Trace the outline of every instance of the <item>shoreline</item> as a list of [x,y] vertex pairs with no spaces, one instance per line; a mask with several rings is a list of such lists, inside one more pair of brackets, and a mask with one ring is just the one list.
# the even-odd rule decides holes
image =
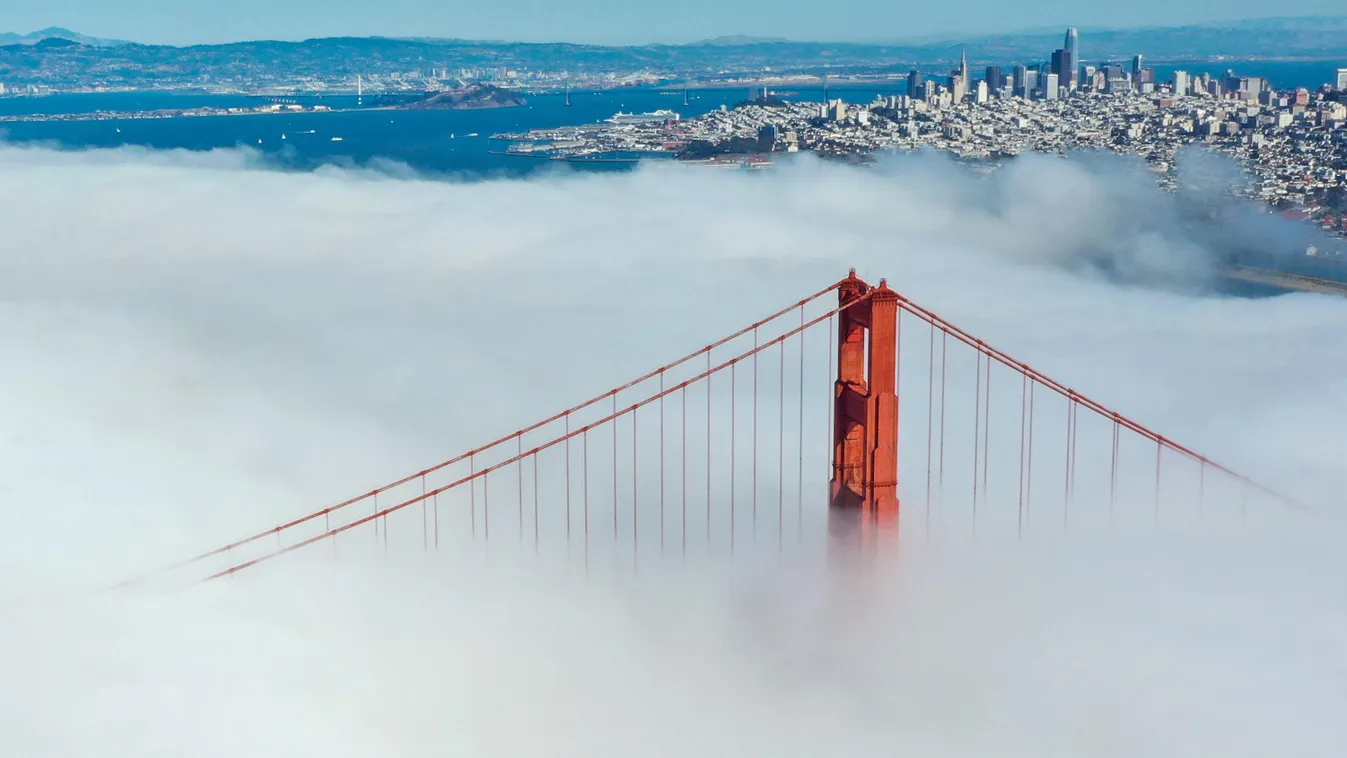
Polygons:
[[79,113],[0,115],[0,123],[37,123],[111,121],[141,121],[221,117],[260,116],[302,116],[370,112],[410,111],[423,112],[455,112],[511,109],[524,107],[519,105],[457,108],[414,108],[400,105],[345,108],[336,108],[324,106],[324,110],[279,110],[269,107],[254,110],[204,109],[164,109],[152,111],[96,111]]

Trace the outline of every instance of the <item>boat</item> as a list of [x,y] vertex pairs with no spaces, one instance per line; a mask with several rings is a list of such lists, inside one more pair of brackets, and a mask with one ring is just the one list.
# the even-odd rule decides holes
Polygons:
[[342,137],[333,137],[332,136],[331,141],[336,142],[344,141]]
[[675,110],[661,109],[656,111],[639,114],[620,112],[606,120],[606,123],[617,125],[655,123],[680,119],[680,115]]

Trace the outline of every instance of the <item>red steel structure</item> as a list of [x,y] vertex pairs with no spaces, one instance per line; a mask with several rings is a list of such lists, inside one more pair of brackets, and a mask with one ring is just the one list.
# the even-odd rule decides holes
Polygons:
[[[131,581],[157,576],[211,579],[233,576],[286,555],[325,544],[336,556],[407,549],[429,552],[503,541],[586,561],[613,558],[636,565],[648,555],[733,554],[749,547],[806,545],[821,518],[828,522],[830,534],[874,536],[896,533],[900,520],[922,528],[902,531],[932,539],[955,530],[977,533],[1003,528],[1017,536],[1140,523],[1154,528],[1182,518],[1235,517],[1242,525],[1252,508],[1308,509],[1007,355],[881,283],[872,286],[850,275],[728,336],[575,406],[407,476]],[[929,333],[902,341],[904,317]]]
[[897,340],[898,294],[889,288],[885,279],[873,288],[856,277],[854,268],[838,287],[839,298],[837,376],[834,395],[833,468],[829,506],[839,512],[858,509],[861,525],[894,528],[898,520],[898,459],[899,409],[897,393],[898,344]]

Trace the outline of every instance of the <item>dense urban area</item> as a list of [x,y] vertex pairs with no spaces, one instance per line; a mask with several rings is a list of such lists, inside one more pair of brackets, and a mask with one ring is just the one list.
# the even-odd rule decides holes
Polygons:
[[[1261,45],[1286,55],[1339,51],[1347,24],[1322,19],[1257,29],[1191,27],[1106,33],[1088,39],[1094,63],[1082,58],[1076,29],[1045,59],[1027,46],[1062,39],[1039,34],[982,39],[974,59],[1042,60],[1031,64],[970,66],[966,53],[943,42],[920,46],[805,43],[729,37],[690,45],[623,48],[430,40],[335,39],[172,48],[96,39],[55,28],[0,44],[0,95],[152,89],[317,97],[325,93],[416,94],[447,107],[501,107],[523,102],[508,94],[576,87],[673,86],[685,88],[742,85],[748,93],[742,102],[692,119],[672,111],[617,115],[606,123],[496,136],[507,153],[575,161],[661,157],[735,167],[768,167],[773,153],[807,152],[863,162],[886,150],[940,149],[965,159],[997,160],[1029,151],[1055,153],[1099,148],[1141,157],[1155,170],[1160,184],[1172,184],[1177,152],[1186,145],[1203,144],[1239,158],[1248,171],[1243,191],[1294,217],[1309,219],[1337,235],[1347,235],[1347,68],[1320,86],[1278,91],[1267,79],[1220,67],[1214,73],[1179,70],[1162,82],[1142,55],[1116,55],[1120,46],[1144,39],[1148,49],[1249,51]],[[826,93],[857,82],[883,83],[896,94],[856,103]],[[234,113],[329,109],[314,102],[229,109]],[[824,84],[823,102],[802,102],[782,90]],[[222,110],[207,109],[133,115],[155,117],[218,115]],[[120,114],[56,114],[10,118],[107,118]],[[944,74],[938,64],[899,62],[944,59]]]
[[1186,145],[1201,143],[1239,158],[1250,172],[1243,191],[1297,218],[1312,219],[1335,234],[1347,235],[1347,68],[1337,70],[1335,80],[1315,89],[1275,90],[1261,77],[1177,71],[1171,81],[1160,83],[1140,55],[1125,64],[1078,64],[1078,34],[1072,29],[1046,64],[987,67],[975,76],[965,60],[945,77],[931,77],[916,69],[906,76],[906,93],[855,104],[825,96],[825,102],[790,102],[777,98],[769,87],[752,90],[741,105],[685,120],[671,112],[623,115],[606,124],[498,136],[512,141],[512,152],[570,158],[618,154],[667,154],[718,165],[764,166],[763,153],[805,151],[863,161],[882,150],[944,149],[962,158],[998,159],[1030,151],[1053,153],[1101,148],[1141,157],[1156,171],[1162,184],[1172,184],[1177,152]]

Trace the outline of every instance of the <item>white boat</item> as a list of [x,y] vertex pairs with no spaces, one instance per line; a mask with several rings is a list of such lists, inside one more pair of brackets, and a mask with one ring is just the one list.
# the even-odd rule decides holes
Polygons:
[[679,120],[680,116],[677,112],[666,109],[656,110],[656,111],[638,114],[621,112],[606,120],[606,123],[618,125],[629,124],[658,123],[673,120]]
[[344,141],[342,137],[333,137],[332,136],[331,141],[336,142]]

